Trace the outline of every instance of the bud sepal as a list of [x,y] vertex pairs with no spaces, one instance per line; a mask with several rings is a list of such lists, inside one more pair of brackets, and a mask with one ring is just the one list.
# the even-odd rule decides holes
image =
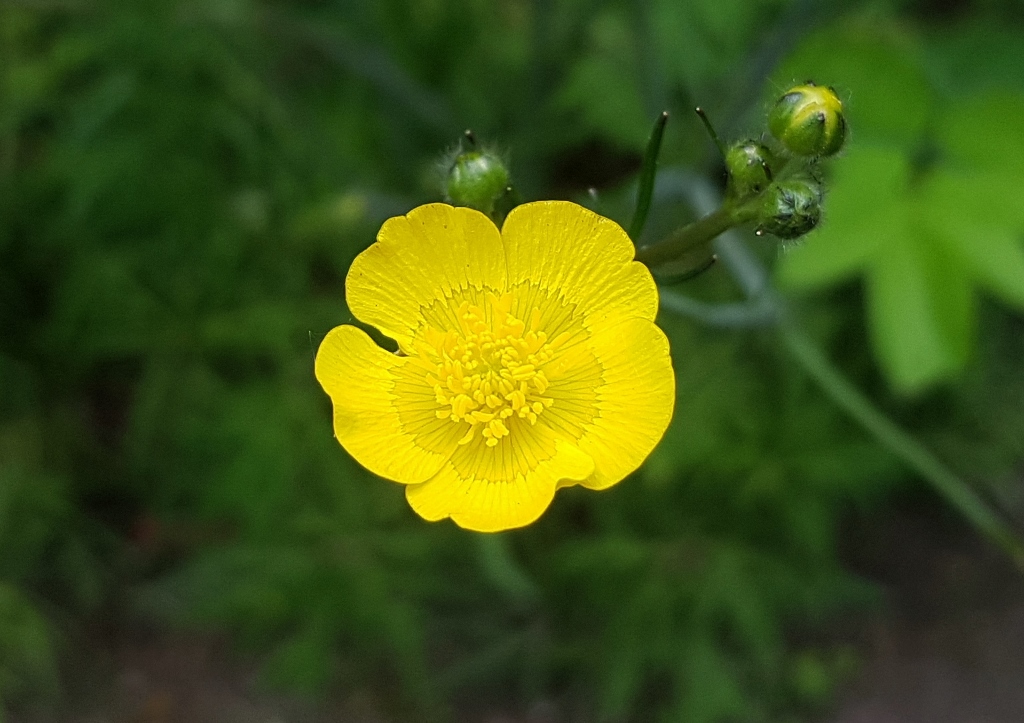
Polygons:
[[824,194],[820,183],[811,179],[801,178],[792,178],[774,184],[768,188],[761,201],[756,232],[758,235],[771,234],[783,240],[791,240],[804,235],[814,229],[821,219]]
[[448,170],[444,185],[445,200],[453,205],[473,208],[487,214],[491,214],[497,201],[505,195],[509,187],[510,175],[506,165],[498,155],[489,151],[470,150],[458,154]]
[[775,155],[766,145],[753,140],[745,140],[737,143],[730,147],[725,155],[725,163],[728,174],[728,182],[727,197],[732,200],[739,200],[754,196],[764,191],[773,182],[773,166],[776,161]]

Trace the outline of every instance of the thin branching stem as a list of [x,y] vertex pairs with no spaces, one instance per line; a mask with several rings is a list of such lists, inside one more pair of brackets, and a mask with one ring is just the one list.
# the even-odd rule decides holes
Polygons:
[[1018,568],[1024,571],[1024,545],[1006,521],[969,486],[940,461],[932,452],[892,421],[832,365],[825,355],[790,318],[779,325],[779,331],[788,351],[833,402],[842,409],[883,446],[891,452],[925,480],[952,505],[980,532],[1004,549]]

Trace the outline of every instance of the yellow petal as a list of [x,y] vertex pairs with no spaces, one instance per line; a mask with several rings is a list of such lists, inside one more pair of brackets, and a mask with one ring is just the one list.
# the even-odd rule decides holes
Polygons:
[[525,526],[536,520],[550,504],[558,487],[566,480],[577,481],[590,477],[594,468],[592,459],[565,440],[530,438],[519,429],[513,429],[511,442],[507,436],[494,447],[488,447],[477,440],[473,444],[458,450],[451,460],[431,479],[423,484],[407,486],[406,497],[413,509],[426,520],[435,521],[449,517],[462,528],[482,532],[493,532]]
[[634,319],[613,326],[594,334],[588,342],[602,368],[601,385],[596,388],[597,415],[583,426],[583,434],[577,441],[579,448],[594,459],[595,466],[594,474],[579,484],[592,489],[603,489],[615,484],[639,467],[661,439],[672,417],[675,399],[675,379],[669,354],[668,340],[659,327],[649,321]]
[[434,476],[451,455],[465,427],[437,418],[435,394],[422,373],[415,368],[415,359],[391,354],[377,346],[366,333],[356,327],[345,325],[334,328],[321,343],[315,362],[316,377],[333,402],[335,435],[344,448],[361,464],[375,474],[405,484],[420,483]]
[[439,204],[429,204],[414,209],[406,216],[391,218],[382,226],[376,241],[354,260],[346,279],[346,295],[349,308],[358,319],[372,325],[407,349],[413,333],[423,320],[423,309],[446,297],[463,297],[465,291],[489,289],[502,292],[506,284],[506,271],[499,232],[492,222],[478,211]]
[[582,315],[587,328],[597,328],[627,318],[655,319],[658,307],[658,293],[651,274],[643,264],[633,261],[635,249],[627,234],[615,223],[573,203],[561,201],[545,201],[521,205],[510,212],[501,231],[508,268],[509,287],[521,282],[528,282],[559,293],[568,303],[577,305],[577,313]]

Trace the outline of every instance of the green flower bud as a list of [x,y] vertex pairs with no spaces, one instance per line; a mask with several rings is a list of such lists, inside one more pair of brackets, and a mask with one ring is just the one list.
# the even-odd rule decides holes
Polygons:
[[823,192],[819,184],[810,180],[795,178],[771,186],[765,193],[758,218],[759,224],[757,230],[758,235],[769,233],[785,240],[794,239],[813,230],[820,221]]
[[745,198],[762,192],[772,181],[772,165],[775,159],[771,151],[764,145],[751,139],[734,144],[725,154],[725,162],[729,177],[728,193],[731,198]]
[[498,156],[490,152],[468,151],[458,155],[448,172],[445,184],[445,192],[446,200],[455,205],[473,208],[488,214],[492,212],[495,202],[506,192],[510,178],[507,168]]
[[769,114],[768,121],[770,131],[791,153],[803,156],[829,156],[839,151],[845,141],[846,127],[841,101],[832,89],[810,83],[789,89],[776,103]]

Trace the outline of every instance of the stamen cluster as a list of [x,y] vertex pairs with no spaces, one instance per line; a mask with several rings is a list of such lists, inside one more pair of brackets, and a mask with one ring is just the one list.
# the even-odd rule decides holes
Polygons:
[[462,445],[472,442],[479,428],[487,446],[496,446],[500,439],[510,435],[509,423],[514,417],[535,424],[540,414],[555,402],[552,398],[543,396],[550,383],[542,368],[564,339],[549,340],[546,332],[538,330],[541,315],[536,309],[531,313],[529,324],[511,313],[514,298],[509,292],[499,296],[489,292],[485,304],[479,305],[463,302],[456,311],[458,328],[445,331],[428,329],[426,349],[421,352],[436,365],[436,371],[427,374],[427,381],[433,388],[439,408],[436,412],[437,418],[469,423],[470,427],[458,443]]

